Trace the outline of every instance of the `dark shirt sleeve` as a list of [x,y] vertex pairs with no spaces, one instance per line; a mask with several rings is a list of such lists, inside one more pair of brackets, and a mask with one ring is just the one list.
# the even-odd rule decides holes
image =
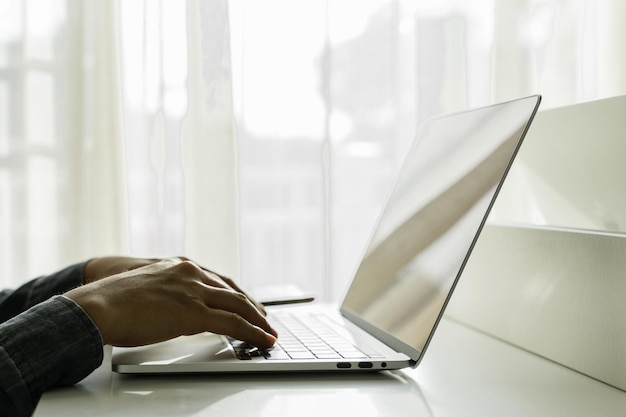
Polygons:
[[32,414],[43,392],[53,387],[75,384],[88,375],[102,363],[103,355],[102,342],[99,332],[87,314],[71,300],[63,296],[55,296],[0,325],[0,404],[0,416],[28,416]]
[[13,291],[3,292],[0,299],[0,313],[2,320],[0,327],[0,416],[28,416],[32,414],[43,392],[53,387],[76,384],[101,364],[103,356],[102,341],[99,332],[87,314],[71,300],[59,294],[81,285],[83,277],[84,264],[77,264],[50,276],[36,279]]
[[25,311],[31,307],[50,298],[55,295],[61,294],[79,286],[83,283],[85,266],[87,262],[82,262],[68,267],[51,275],[38,278],[28,282],[15,290],[4,290],[0,292],[0,324],[11,318]]

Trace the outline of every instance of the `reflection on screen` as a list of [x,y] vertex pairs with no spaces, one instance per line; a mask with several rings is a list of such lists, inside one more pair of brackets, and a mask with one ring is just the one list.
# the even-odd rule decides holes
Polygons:
[[386,207],[342,305],[342,311],[355,315],[418,350],[423,350],[485,218],[498,188],[538,103],[537,96],[475,110],[433,119],[424,124],[415,143],[409,152]]

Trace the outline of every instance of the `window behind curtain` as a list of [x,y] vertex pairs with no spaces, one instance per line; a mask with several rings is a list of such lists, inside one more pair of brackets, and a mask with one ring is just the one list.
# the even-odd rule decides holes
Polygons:
[[65,68],[67,25],[67,12],[64,1],[32,1],[28,2],[4,1],[0,7],[1,20],[0,27],[0,231],[0,276],[10,284],[16,284],[10,279],[27,276],[38,266],[55,264],[59,255],[61,223],[58,214],[63,208],[61,179],[64,174],[63,166],[67,158],[62,150],[65,128],[62,113],[66,101],[63,86],[67,79]]
[[[538,92],[544,95],[543,108],[626,93],[626,69],[626,4],[620,0],[523,0],[511,2],[450,0],[292,1],[209,0],[120,2],[121,14],[137,5],[157,17],[157,27],[142,18],[124,26],[114,1],[25,0],[0,2],[0,274],[4,287],[88,256],[111,253],[169,255],[178,249],[208,265],[239,276],[246,286],[293,282],[317,292],[320,298],[335,299],[342,294],[399,164],[419,122],[431,115]],[[161,38],[161,57],[174,48],[173,57],[192,50],[178,65],[186,68],[185,83],[177,72],[165,77],[173,58],[152,67],[156,73],[138,73],[140,82],[156,86],[158,108],[135,112],[127,96],[123,109],[116,73],[124,83],[131,72],[148,67],[125,66],[115,50],[125,28]],[[122,154],[143,140],[132,161]],[[237,139],[235,148],[231,109],[234,103]],[[122,143],[121,109],[127,122]],[[141,100],[153,97],[140,88]],[[134,200],[125,204],[126,190]],[[240,273],[236,257],[240,246]]]
[[154,257],[185,255],[224,274],[238,278],[238,253],[236,159],[232,109],[228,7],[227,0],[153,0],[120,2],[120,43],[124,122],[125,171],[127,180],[130,251],[132,255]]
[[543,94],[543,109],[626,92],[626,6],[623,1],[561,0],[477,1],[455,0],[344,0],[338,1],[230,0],[234,70],[234,94],[238,134],[241,213],[241,251],[242,279],[252,285],[293,282],[316,292],[323,299],[338,299],[343,293],[405,151],[420,122],[431,115],[459,110],[537,93]]
[[0,282],[3,287],[14,286],[37,275],[48,273],[89,257],[125,251],[122,237],[125,231],[121,182],[119,120],[115,63],[114,2],[78,2],[63,0],[29,0],[0,2]]
[[[230,276],[237,271],[236,190],[234,175],[234,147],[231,104],[227,9],[225,0],[212,0],[120,2],[114,1],[27,0],[0,2],[0,282],[5,288],[89,257],[116,254],[143,256],[187,255]],[[137,60],[126,59],[131,43]]]

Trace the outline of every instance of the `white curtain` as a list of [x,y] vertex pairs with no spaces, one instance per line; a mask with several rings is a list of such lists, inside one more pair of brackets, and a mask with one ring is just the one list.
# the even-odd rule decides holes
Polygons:
[[247,286],[292,283],[315,291],[322,300],[340,298],[405,151],[420,121],[431,115],[542,92],[546,108],[626,93],[626,4],[619,0],[341,0],[337,1],[237,0],[137,0],[131,1],[26,0],[0,2],[0,279],[4,287],[86,257],[118,252],[144,256],[186,254],[239,279]]
[[115,2],[105,1],[96,2],[31,0],[27,1],[4,1],[0,3],[0,143],[0,280],[3,287],[13,286],[25,280],[97,254],[124,251],[126,238],[126,214],[123,187],[123,165],[120,129],[120,96],[117,45],[117,11]]
[[124,94],[124,118],[131,254],[145,256],[186,255],[229,276],[238,277],[238,249],[236,159],[232,106],[228,8],[226,0],[190,0],[183,2],[175,0],[121,2],[121,47]]
[[0,2],[0,285],[8,287],[90,257],[112,254],[147,256],[188,255],[227,274],[237,276],[237,204],[235,140],[232,113],[228,10],[226,1],[132,1],[26,0]]
[[344,0],[337,1],[231,0],[231,15],[235,102],[239,149],[242,278],[254,286],[267,282],[295,282],[329,300],[340,298],[353,271],[403,155],[420,122],[431,115],[459,110],[537,93],[544,95],[542,109],[626,93],[626,3],[616,0]]

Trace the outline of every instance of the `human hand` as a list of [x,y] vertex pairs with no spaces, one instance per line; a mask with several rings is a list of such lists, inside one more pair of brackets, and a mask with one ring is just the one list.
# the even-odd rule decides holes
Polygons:
[[[157,263],[163,260],[158,258],[141,258],[118,256],[109,256],[91,259],[88,263],[85,268],[83,281],[85,285],[110,276],[126,272],[139,268]],[[243,290],[231,279],[211,270],[199,265],[199,267],[206,271],[207,273],[215,275],[220,279],[226,283],[226,285],[246,295],[264,315],[266,312],[262,304],[258,302],[251,297]],[[185,257],[176,257],[182,261],[190,261]]]
[[162,259],[139,258],[119,256],[108,256],[106,257],[94,258],[87,263],[84,273],[84,283],[87,284],[110,276],[129,271],[161,261]]
[[184,335],[190,335],[206,331],[228,335],[262,348],[269,348],[275,343],[277,335],[254,302],[229,280],[203,268],[183,257],[150,262],[124,272],[97,280],[67,292],[65,296],[77,302],[91,318],[100,331],[104,343],[119,346],[139,346],[158,342]]

